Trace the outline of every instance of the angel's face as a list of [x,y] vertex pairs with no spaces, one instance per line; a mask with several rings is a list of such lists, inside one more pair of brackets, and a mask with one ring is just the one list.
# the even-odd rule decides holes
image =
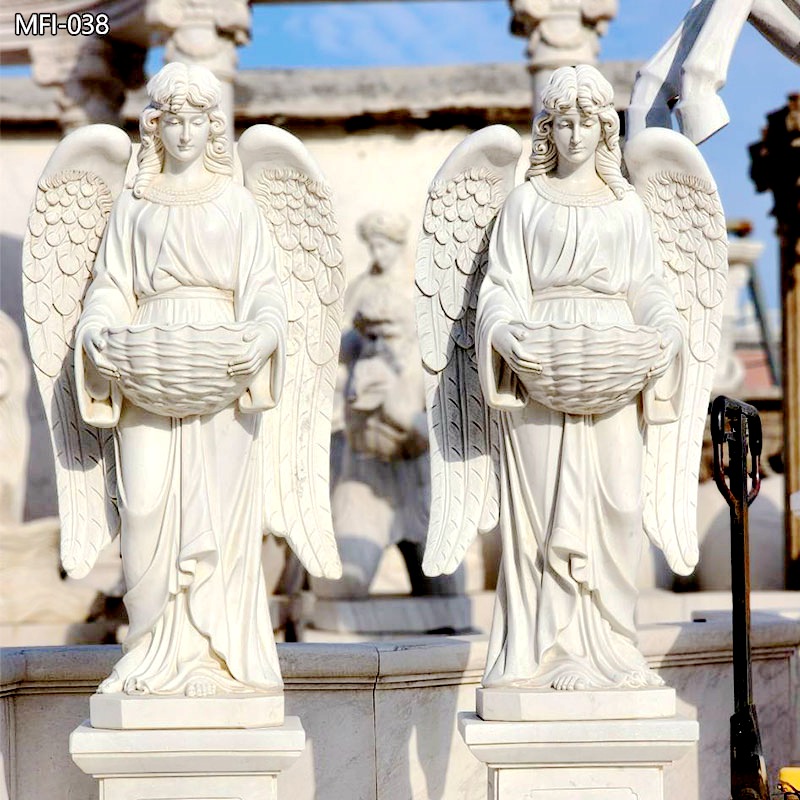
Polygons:
[[176,112],[165,111],[158,120],[159,132],[164,148],[169,156],[176,161],[182,163],[191,163],[203,155],[209,137],[210,125],[209,117],[206,112],[187,107]]
[[585,114],[576,109],[561,113],[557,113],[554,118],[553,125],[553,139],[559,158],[576,167],[581,165],[594,156],[601,137],[601,127],[597,115]]
[[373,233],[366,241],[367,246],[374,264],[380,272],[385,272],[391,270],[401,255],[404,249],[404,243],[398,243],[381,234]]

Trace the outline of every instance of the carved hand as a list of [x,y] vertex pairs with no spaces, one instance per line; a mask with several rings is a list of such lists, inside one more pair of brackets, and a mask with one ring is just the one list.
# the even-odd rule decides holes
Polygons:
[[540,364],[532,360],[530,354],[526,352],[524,345],[527,337],[528,332],[524,324],[512,322],[498,326],[492,334],[492,346],[503,358],[514,372],[531,372],[540,373],[542,369]]
[[674,326],[667,326],[660,334],[660,340],[661,352],[655,362],[650,372],[651,377],[657,378],[664,374],[680,352],[683,346],[683,337],[680,331]]
[[246,348],[243,356],[229,363],[228,372],[231,376],[240,375],[254,375],[260,370],[276,350],[278,343],[277,334],[271,325],[255,325],[243,334],[243,342],[250,345]]
[[104,353],[107,343],[102,331],[99,327],[88,327],[83,334],[81,344],[85,353],[96,370],[100,375],[107,379],[114,379],[119,377],[119,373],[117,369]]

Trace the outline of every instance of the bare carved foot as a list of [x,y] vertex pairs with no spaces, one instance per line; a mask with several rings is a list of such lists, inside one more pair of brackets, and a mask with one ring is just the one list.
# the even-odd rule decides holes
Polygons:
[[187,684],[185,690],[186,697],[208,697],[217,694],[217,687],[214,681],[207,678],[198,677],[190,680]]
[[588,689],[588,683],[582,675],[572,672],[564,672],[553,680],[551,684],[552,688],[559,691],[579,691]]

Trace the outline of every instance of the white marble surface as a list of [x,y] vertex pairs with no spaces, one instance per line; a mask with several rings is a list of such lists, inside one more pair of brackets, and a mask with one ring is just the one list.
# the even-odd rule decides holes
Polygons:
[[[476,714],[460,713],[459,731],[473,754],[488,765],[489,798],[500,800],[543,800],[550,797],[570,797],[576,800],[615,800],[626,797],[662,800],[664,767],[681,759],[697,747],[698,726],[695,721],[674,717],[668,719],[498,722],[481,720]],[[583,704],[577,693],[564,693],[562,703],[580,709]]]
[[668,687],[652,687],[636,689],[620,689],[581,691],[561,693],[543,689],[527,689],[520,687],[478,688],[476,695],[476,712],[481,719],[499,721],[570,721],[644,719],[673,717],[676,710],[675,690]]
[[164,730],[114,731],[95,728],[87,723],[82,724],[70,735],[69,746],[73,760],[85,772],[99,780],[99,793],[103,800],[185,800],[202,797],[234,797],[238,800],[278,800],[277,777],[295,763],[305,747],[305,733],[299,719],[290,717],[279,727],[242,730]]
[[280,691],[270,695],[249,694],[241,695],[221,695],[191,698],[180,696],[146,695],[127,695],[123,693],[93,694],[90,700],[90,718],[92,726],[99,729],[130,730],[217,729],[258,728],[280,726],[284,720],[284,697]]

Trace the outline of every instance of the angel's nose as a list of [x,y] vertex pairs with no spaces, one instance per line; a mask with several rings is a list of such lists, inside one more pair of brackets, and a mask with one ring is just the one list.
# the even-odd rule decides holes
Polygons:
[[186,144],[191,140],[191,131],[190,124],[187,120],[181,127],[180,142]]
[[571,144],[575,145],[580,144],[582,138],[582,134],[581,130],[580,125],[576,125],[572,127],[570,140]]

